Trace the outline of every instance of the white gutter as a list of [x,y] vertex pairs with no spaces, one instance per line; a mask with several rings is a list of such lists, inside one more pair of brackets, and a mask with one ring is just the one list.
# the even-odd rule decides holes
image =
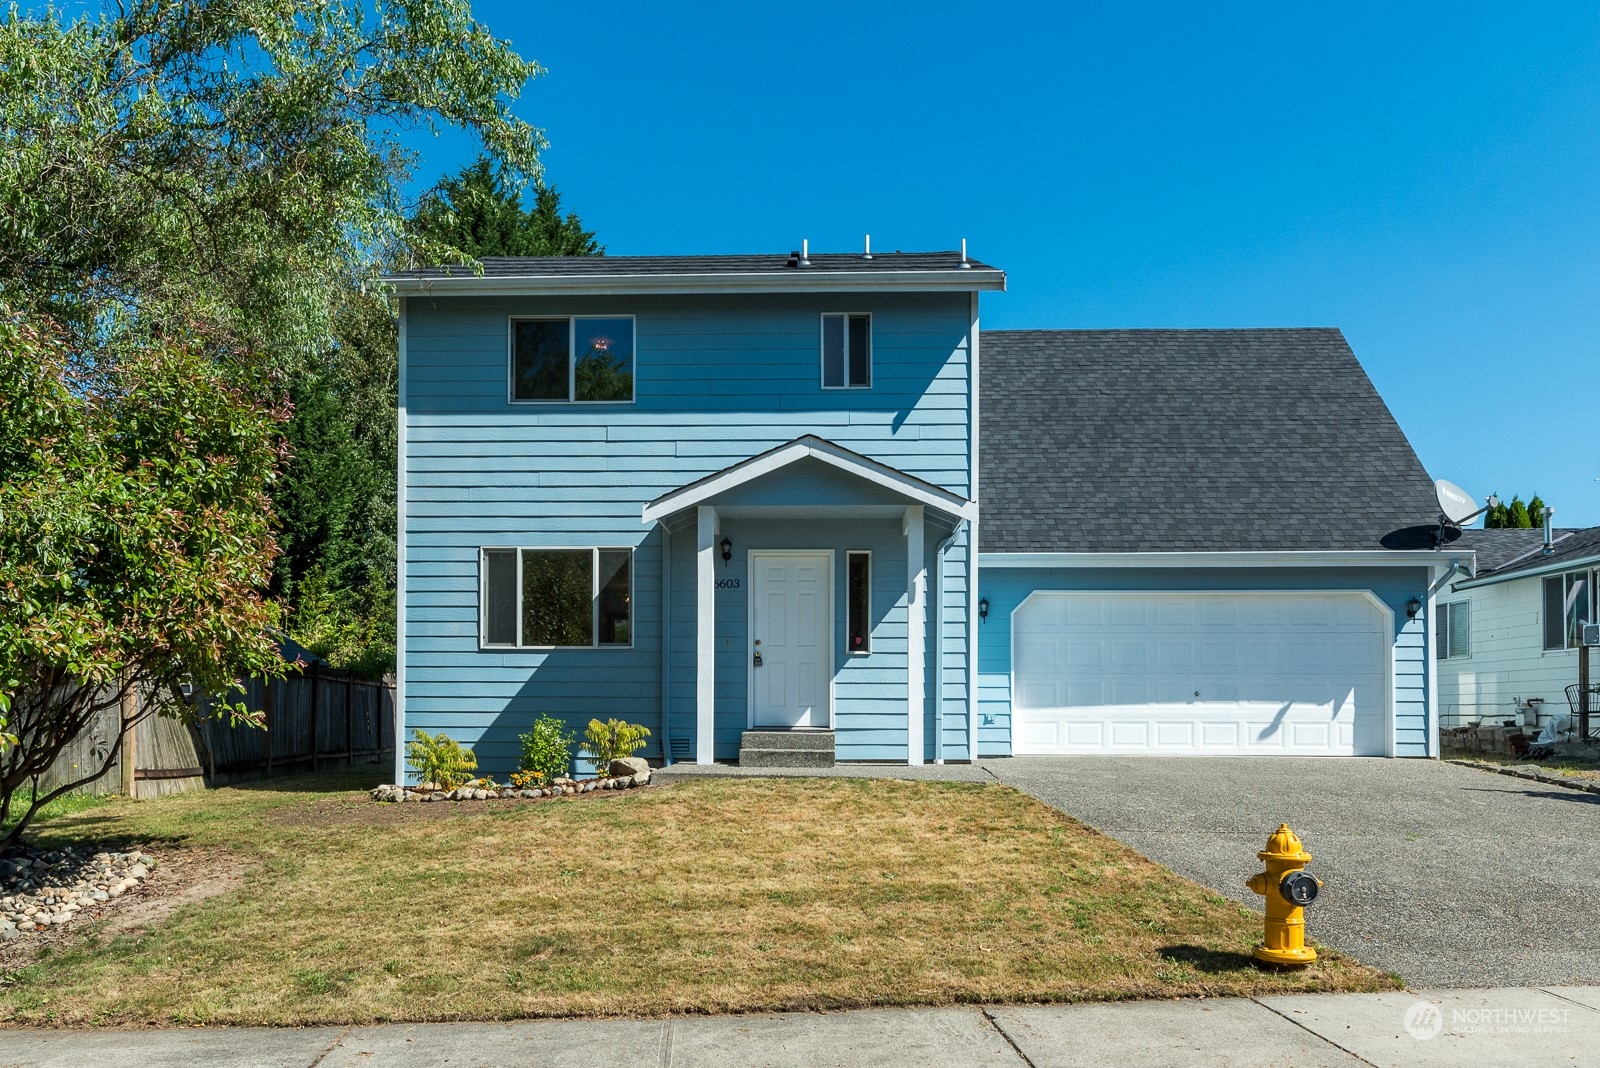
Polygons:
[[[1441,553],[1428,550],[1357,550],[1349,551],[1169,552],[1140,552],[980,553],[979,568],[1100,568],[1291,567],[1360,566],[1389,567],[1394,566],[1435,567],[1441,565]],[[1448,553],[1450,559],[1474,559],[1471,552]]]
[[1557,574],[1570,570],[1584,570],[1600,564],[1600,555],[1590,555],[1564,559],[1560,561],[1533,568],[1522,568],[1510,573],[1498,572],[1452,585],[1453,590],[1468,590],[1504,581]]
[[504,276],[479,276],[464,267],[460,276],[423,278],[389,277],[381,280],[398,295],[479,296],[702,294],[754,292],[933,291],[971,292],[980,290],[1005,291],[1005,273],[995,269],[909,270],[852,270],[847,272],[800,268],[747,273],[709,272],[686,274],[655,274]]

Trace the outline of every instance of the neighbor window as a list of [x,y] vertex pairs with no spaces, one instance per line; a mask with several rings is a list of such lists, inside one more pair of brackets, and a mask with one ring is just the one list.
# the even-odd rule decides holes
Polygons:
[[1470,655],[1470,601],[1461,600],[1438,606],[1436,641],[1436,659],[1446,659],[1466,657]]
[[631,402],[634,398],[635,325],[633,317],[564,317],[560,318],[519,318],[511,320],[511,399],[522,402]]
[[869,653],[871,644],[870,595],[871,571],[871,553],[864,551],[849,551],[847,555],[847,654],[860,655]]
[[1591,606],[1594,602],[1592,594],[1595,575],[1591,572],[1579,571],[1545,578],[1543,582],[1543,647],[1547,650],[1557,650],[1579,646],[1580,640],[1579,626],[1583,622],[1592,621]]
[[823,314],[822,319],[822,383],[825,388],[866,388],[871,386],[871,317],[867,314]]
[[631,549],[502,549],[482,549],[481,641],[484,646],[527,647],[567,647],[624,646],[631,644]]

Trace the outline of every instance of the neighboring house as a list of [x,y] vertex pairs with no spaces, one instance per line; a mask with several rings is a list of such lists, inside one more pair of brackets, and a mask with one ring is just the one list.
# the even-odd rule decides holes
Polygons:
[[1429,583],[1446,562],[1432,547],[1437,515],[1429,479],[1338,331],[1329,330],[979,332],[978,293],[1005,288],[1002,272],[956,253],[487,260],[482,274],[433,268],[391,278],[401,300],[400,730],[448,731],[495,773],[515,766],[517,735],[538,715],[629,718],[653,730],[650,755],[668,760],[763,760],[774,737],[803,738],[831,759],[919,763],[1018,753],[1117,752],[1426,755],[1436,750],[1426,633]]
[[1452,545],[1473,551],[1477,562],[1475,576],[1457,580],[1438,594],[1439,635],[1436,644],[1442,726],[1492,725],[1529,718],[1524,710],[1530,698],[1542,702],[1541,719],[1570,712],[1565,688],[1578,683],[1579,623],[1595,619],[1594,585],[1600,578],[1600,527],[1553,531],[1548,547],[1541,529],[1477,529],[1464,531],[1460,540]]

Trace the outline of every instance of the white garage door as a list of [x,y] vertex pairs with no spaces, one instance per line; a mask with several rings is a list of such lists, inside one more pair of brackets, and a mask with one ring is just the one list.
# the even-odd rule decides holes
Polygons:
[[1390,641],[1385,613],[1367,596],[1341,593],[1121,593],[1037,592],[1014,613],[1013,750],[1019,754],[1125,753],[1180,754],[1384,755]]

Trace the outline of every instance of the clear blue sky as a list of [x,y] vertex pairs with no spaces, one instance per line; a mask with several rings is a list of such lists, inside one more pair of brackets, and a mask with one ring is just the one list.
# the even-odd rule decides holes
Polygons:
[[[517,111],[549,134],[548,177],[615,255],[787,251],[808,237],[814,250],[855,250],[869,232],[877,249],[953,248],[965,236],[973,255],[1008,271],[1009,292],[983,298],[986,327],[1087,327],[1329,325],[1341,327],[1430,471],[1481,495],[1540,492],[1566,526],[1600,521],[1600,4],[1240,5],[1055,5],[846,3],[642,5],[562,2],[475,4],[479,17],[549,71],[530,85]],[[470,159],[473,148],[463,137],[421,141],[424,184]]]

